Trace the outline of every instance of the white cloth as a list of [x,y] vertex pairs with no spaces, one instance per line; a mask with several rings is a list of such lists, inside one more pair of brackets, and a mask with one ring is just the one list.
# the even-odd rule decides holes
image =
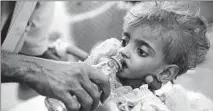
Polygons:
[[165,100],[165,103],[168,108],[172,111],[213,111],[213,102],[202,94],[198,92],[190,91],[189,91],[185,89],[180,85],[178,84],[174,84],[173,86],[170,82],[166,84],[159,90],[155,93],[160,96],[164,96]]
[[[117,103],[120,102],[120,104],[118,108],[123,110],[124,111],[213,111],[213,102],[209,99],[200,93],[191,91],[188,91],[178,84],[171,85],[173,84],[170,83],[167,83],[159,90],[154,93],[160,97],[155,96],[152,92],[148,90],[147,85],[144,85],[131,91],[123,93],[120,97],[114,99]],[[128,107],[132,107],[131,109]]]

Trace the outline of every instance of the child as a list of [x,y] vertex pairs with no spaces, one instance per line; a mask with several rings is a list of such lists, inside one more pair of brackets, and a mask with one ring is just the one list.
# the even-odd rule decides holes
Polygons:
[[[188,92],[179,85],[172,85],[170,84],[166,86],[165,84],[173,80],[190,69],[195,68],[196,64],[203,60],[209,48],[209,43],[206,35],[206,21],[201,17],[183,9],[182,5],[177,5],[167,2],[160,3],[152,2],[146,2],[137,5],[132,8],[126,16],[125,19],[123,36],[121,42],[121,47],[119,47],[119,43],[112,39],[102,44],[93,50],[88,61],[93,61],[93,65],[105,59],[99,59],[102,58],[108,57],[116,53],[120,53],[124,57],[123,70],[116,74],[116,75],[124,86],[128,85],[133,88],[137,88],[149,81],[149,83],[156,82],[157,87],[162,86],[158,84],[163,84],[163,89],[158,91],[160,98],[162,98],[164,104],[157,102],[151,102],[152,100],[147,99],[148,103],[154,103],[152,104],[147,104],[137,99],[145,97],[146,96],[141,97],[140,91],[144,91],[144,87],[130,92],[132,94],[123,94],[123,102],[117,103],[118,109],[121,110],[153,111],[157,110],[184,111],[213,111],[213,103],[201,94],[193,92]],[[112,41],[113,47],[104,47]],[[153,108],[152,110],[146,109],[146,104]],[[130,100],[134,98],[138,100],[135,102]],[[132,108],[122,108],[125,105]],[[163,108],[165,103],[167,109]],[[117,46],[118,50],[115,50]],[[158,95],[157,92],[154,94]]]

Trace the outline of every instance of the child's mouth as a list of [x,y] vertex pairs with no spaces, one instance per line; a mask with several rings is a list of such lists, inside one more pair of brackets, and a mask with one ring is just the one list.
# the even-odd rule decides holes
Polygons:
[[122,65],[122,69],[124,69],[128,68],[125,60],[124,59],[121,63]]

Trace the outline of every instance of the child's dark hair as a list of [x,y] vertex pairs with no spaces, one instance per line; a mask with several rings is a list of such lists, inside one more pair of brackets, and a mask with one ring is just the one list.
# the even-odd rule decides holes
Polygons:
[[175,2],[145,2],[135,5],[129,12],[125,17],[124,30],[130,27],[144,26],[148,26],[156,29],[157,27],[160,31],[159,36],[165,43],[163,51],[165,55],[164,59],[166,63],[171,64],[175,64],[179,66],[179,71],[178,76],[184,73],[190,69],[195,68],[196,64],[204,60],[206,54],[210,46],[208,39],[206,36],[207,26],[206,20],[197,14],[192,13],[184,6],[188,6]]

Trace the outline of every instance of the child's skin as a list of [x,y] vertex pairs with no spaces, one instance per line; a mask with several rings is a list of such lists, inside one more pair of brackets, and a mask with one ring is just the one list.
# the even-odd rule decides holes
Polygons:
[[133,88],[138,87],[143,83],[144,83],[144,80],[147,75],[152,75],[157,77],[160,81],[164,83],[174,79],[178,72],[178,66],[176,65],[168,65],[164,60],[164,52],[163,54],[164,41],[159,36],[160,32],[158,30],[159,26],[152,27],[148,26],[140,26],[142,25],[134,27],[130,27],[124,30],[121,45],[122,43],[122,48],[118,50],[123,56],[125,61],[124,70],[123,70],[116,75],[120,78],[124,85],[129,85],[133,87]]

